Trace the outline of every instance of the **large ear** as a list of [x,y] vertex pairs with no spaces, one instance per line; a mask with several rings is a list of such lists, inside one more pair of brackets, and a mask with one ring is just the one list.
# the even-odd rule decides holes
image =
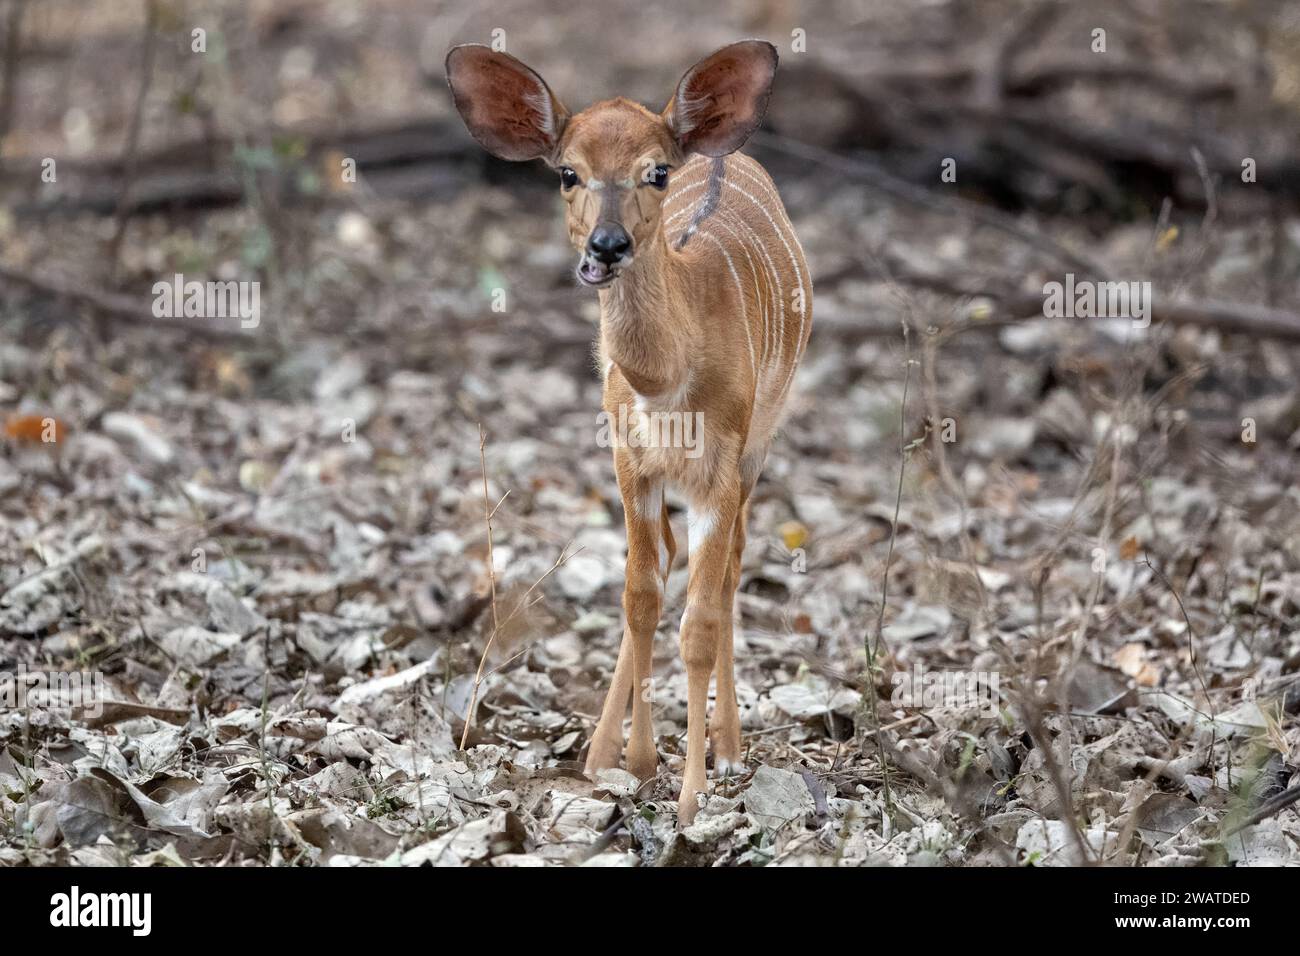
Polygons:
[[569,115],[538,74],[514,57],[479,44],[454,46],[446,57],[446,74],[456,107],[473,137],[493,155],[506,160],[519,161],[552,156]]
[[672,99],[664,111],[663,116],[683,152],[719,157],[739,149],[759,125],[766,111],[778,59],[776,48],[765,40],[746,40],[724,47],[698,63],[684,74]]

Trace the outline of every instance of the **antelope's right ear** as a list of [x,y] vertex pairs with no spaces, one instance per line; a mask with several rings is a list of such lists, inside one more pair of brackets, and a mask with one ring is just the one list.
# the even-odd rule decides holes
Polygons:
[[520,161],[552,156],[569,115],[538,74],[514,57],[479,44],[467,44],[452,48],[446,59],[446,76],[456,107],[473,137],[488,151],[502,160]]

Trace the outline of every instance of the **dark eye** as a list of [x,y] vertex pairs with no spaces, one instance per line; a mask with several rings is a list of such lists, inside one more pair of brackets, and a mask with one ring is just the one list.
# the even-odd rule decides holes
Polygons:
[[658,189],[662,190],[666,188],[668,181],[668,167],[661,164],[647,170],[644,176],[644,181]]
[[576,172],[572,168],[566,167],[561,167],[560,172],[561,176],[562,188],[567,190],[576,186],[579,182],[579,178]]

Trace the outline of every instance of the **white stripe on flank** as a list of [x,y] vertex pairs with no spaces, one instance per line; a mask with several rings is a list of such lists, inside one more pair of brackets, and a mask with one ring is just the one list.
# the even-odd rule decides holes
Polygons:
[[796,235],[774,183],[769,178],[762,177],[753,171],[763,169],[755,161],[751,160],[749,166],[741,164],[734,168],[743,174],[760,189],[770,201],[769,207],[779,211],[781,223],[792,237]]
[[[768,315],[765,301],[758,295],[759,289],[759,281],[753,259],[740,236],[735,232],[718,216],[713,222],[725,230],[735,241],[736,246],[742,251],[749,266],[754,282],[754,286],[759,309],[759,316],[763,329],[763,344],[762,353],[759,359],[759,369],[765,367],[769,353],[769,326]],[[757,378],[755,384],[757,386]]]
[[[776,233],[776,238],[780,239],[781,243],[790,256],[790,263],[794,268],[794,277],[800,286],[803,309],[800,313],[800,333],[794,341],[794,347],[799,350],[803,342],[803,325],[809,304],[809,295],[803,284],[803,272],[797,259],[793,249],[784,234],[781,230],[780,226],[776,224],[776,220],[772,218],[772,214],[756,196],[743,189],[730,179],[723,178],[723,185],[731,187],[751,202],[758,208],[772,225],[772,232]],[[779,365],[784,354],[785,350],[784,334],[785,326],[785,292],[783,288],[781,291],[781,324],[781,337],[777,340],[776,361]],[[785,379],[785,384],[781,386],[781,390],[780,394],[785,394],[789,388],[790,382],[794,376],[794,363],[791,363],[789,375]],[[790,231],[790,235],[794,235],[794,229],[785,215],[780,217],[785,223]],[[750,179],[754,178],[747,170],[741,169]],[[668,216],[669,220],[676,219],[676,216],[680,216],[681,211],[674,216]],[[695,182],[690,186],[685,189],[693,189]],[[764,184],[755,178],[755,182],[759,182],[759,186]],[[681,210],[685,213],[685,208]]]
[[[744,228],[753,239],[766,262],[768,274],[772,277],[778,309],[778,320],[772,328],[772,337],[777,364],[779,365],[781,349],[785,326],[784,309],[784,295],[780,275],[763,241],[756,231],[742,219],[734,218],[731,222]],[[717,222],[726,228],[727,215],[721,210]]]
[[[765,173],[761,165],[750,157],[737,153],[734,158],[745,161],[736,167],[753,182],[760,186],[773,201],[773,206],[781,212],[781,222],[792,237],[795,237],[795,231],[776,190],[775,184],[771,182],[770,177],[758,176],[759,172]],[[800,276],[799,284],[803,297],[801,317],[800,335],[795,344],[796,353],[795,360],[796,364],[803,351],[803,333],[805,313],[811,304],[809,292],[805,287]],[[782,390],[782,395],[788,389],[790,382],[789,377]],[[792,379],[794,367],[792,363],[791,374]]]
[[[772,185],[757,177],[753,171],[744,164],[733,163],[727,168],[739,171],[766,193],[781,212],[781,226],[773,216],[766,204],[732,180],[724,177],[723,183],[747,199],[765,215],[777,236],[785,247],[796,275],[796,280],[800,290],[803,308],[799,312],[799,328],[794,347],[796,354],[778,395],[778,399],[788,391],[796,370],[797,360],[802,350],[807,311],[810,304],[810,299],[795,252],[782,229],[783,224],[794,238],[794,230]],[[781,306],[781,334],[777,339],[776,363],[780,364],[784,351],[784,293],[782,288],[779,294]],[[706,185],[707,179],[681,188],[679,195]],[[664,219],[664,226],[689,211],[684,209]],[[766,250],[760,242],[760,246],[766,256]],[[714,239],[715,244],[722,245]]]
[[[691,203],[686,207],[664,218],[665,225],[669,222],[697,209],[702,205],[703,199],[702,198]],[[704,185],[700,183],[683,188],[682,194],[692,189],[697,185]]]
[[[676,206],[679,199],[685,196],[701,185],[703,185],[703,181],[691,183],[679,187],[671,196],[667,197],[661,207],[661,213],[668,213],[670,209]],[[670,217],[675,218],[680,214],[680,210]],[[669,217],[665,216],[665,223]]]
[[[724,185],[729,186],[750,200],[767,217],[778,237],[785,246],[796,274],[796,279],[802,294],[803,308],[799,313],[800,322],[798,336],[796,340],[796,349],[802,343],[806,312],[809,299],[803,283],[802,273],[794,251],[768,210],[758,199],[731,180],[724,180]],[[793,377],[797,363],[792,360],[786,380],[778,396],[785,394]]]
[[[703,186],[708,180],[708,173],[694,181],[686,181],[686,179],[673,183],[672,189],[663,200],[664,213],[683,196],[699,186]],[[689,166],[683,166],[677,176],[681,177]]]
[[[682,242],[682,237],[688,237],[694,234],[696,224],[693,214],[692,218],[681,224],[681,228],[679,232],[674,233],[677,227],[668,227],[665,221],[665,229],[675,249],[678,242]],[[699,202],[683,210],[684,213],[696,214],[703,207],[703,202]]]
[[762,189],[775,206],[784,208],[774,184],[770,178],[764,175],[759,175],[759,171],[766,173],[757,162],[747,157],[740,157],[748,160],[748,163],[738,164],[736,168]]
[[726,261],[735,283],[741,306],[741,319],[746,335],[752,370],[757,383],[758,372],[751,332],[749,326],[745,306],[743,287],[732,260],[724,245],[715,237],[707,233],[700,233],[701,237],[710,240],[719,250]]
[[743,157],[749,161],[748,165],[741,164],[736,168],[762,189],[771,200],[773,207],[781,210],[783,223],[793,236],[794,231],[785,208],[774,183],[770,178],[764,175],[760,176],[757,171],[766,172],[758,163],[747,157]]
[[[706,185],[706,179],[701,181],[689,184],[680,188],[678,192],[669,199],[674,199],[681,195]],[[701,204],[698,202],[687,208],[678,211],[666,217],[663,221],[666,226],[668,223],[681,217],[690,211],[698,207]]]
[[[761,188],[772,205],[782,210],[782,221],[789,229],[793,236],[793,228],[784,212],[784,208],[773,184],[768,180],[761,179],[746,166],[733,163],[727,167],[727,171],[736,171],[742,173],[752,182]],[[681,195],[707,184],[708,179],[703,179],[697,182],[693,182],[679,188],[677,192],[668,200],[669,203]],[[680,211],[665,219],[665,223],[679,217]]]

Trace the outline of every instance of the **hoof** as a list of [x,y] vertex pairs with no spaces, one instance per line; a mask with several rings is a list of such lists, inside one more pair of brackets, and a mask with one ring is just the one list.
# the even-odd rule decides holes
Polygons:
[[737,758],[715,757],[712,772],[713,779],[720,779],[742,776],[746,771],[743,759]]
[[602,770],[611,769],[618,767],[622,749],[622,740],[612,742],[593,739],[589,748],[588,754],[584,768],[585,775],[594,780],[597,773]]

